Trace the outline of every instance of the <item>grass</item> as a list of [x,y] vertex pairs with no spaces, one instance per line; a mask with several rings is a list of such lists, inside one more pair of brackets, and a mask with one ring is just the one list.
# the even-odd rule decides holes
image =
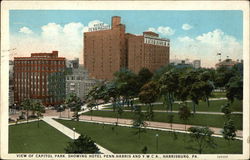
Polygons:
[[[224,116],[222,115],[212,115],[200,114],[196,114],[189,118],[188,124],[203,126],[208,126],[213,127],[222,128],[224,124]],[[112,111],[92,111],[93,115],[93,116],[110,117],[115,118],[117,117],[117,113]],[[155,112],[153,121],[162,122],[169,122],[167,118],[167,114],[166,112],[164,113]],[[242,115],[235,114],[233,115],[232,116],[233,121],[234,120],[236,128],[240,130],[242,130],[242,123],[243,125],[242,119]],[[178,114],[177,113],[173,113],[174,115],[173,123],[176,123],[185,124],[185,121],[184,121],[180,119]],[[134,115],[134,113],[132,112],[124,112],[120,118],[132,119]],[[83,115],[91,115],[91,112],[85,112],[87,113],[83,113]]]
[[[215,101],[210,101],[210,105],[208,108],[207,102],[201,101],[200,101],[198,106],[196,106],[196,111],[214,112],[221,112],[221,106],[223,105],[228,101],[226,100],[213,100]],[[242,110],[243,106],[242,101],[236,100],[231,104],[231,107],[232,111],[242,112]],[[161,104],[157,105],[153,105],[153,109],[158,110],[166,110],[166,106],[162,105],[164,104]],[[179,104],[174,103],[173,106],[173,110],[178,110],[179,108]],[[193,103],[191,102],[187,102],[188,106],[191,111],[193,107]],[[142,110],[146,110],[146,106],[142,106]],[[131,107],[125,107],[125,109],[131,109]],[[133,104],[137,104],[140,102],[136,101],[138,102]],[[111,108],[113,107],[111,106],[110,106]]]
[[54,128],[42,121],[40,121],[40,126],[38,129],[37,122],[32,122],[21,124],[13,125],[9,126],[9,153],[65,153],[64,149],[67,145],[67,143],[71,141],[70,138],[69,138]]
[[[147,154],[148,153],[158,153],[164,154],[163,153],[169,154],[176,153],[197,153],[197,151],[188,149],[191,146],[195,145],[193,141],[191,142],[188,134],[176,133],[178,139],[174,139],[173,132],[160,131],[147,129],[146,132],[141,133],[140,139],[135,133],[138,129],[133,128],[117,126],[98,124],[65,120],[56,120],[69,128],[76,128],[76,131],[79,133],[85,134],[89,136],[98,144],[106,148],[114,153],[140,153],[144,146],[147,146],[148,150]],[[214,149],[208,148],[204,149],[204,153],[209,154],[242,154],[242,141],[238,140],[233,140],[230,144],[222,138],[213,138],[218,146]],[[156,134],[158,134],[158,152],[156,150]],[[112,128],[113,127],[116,129],[112,130]]]

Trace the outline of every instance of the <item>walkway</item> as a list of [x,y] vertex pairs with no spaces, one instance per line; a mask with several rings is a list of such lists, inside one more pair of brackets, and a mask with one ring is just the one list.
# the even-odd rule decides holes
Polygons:
[[[117,118],[102,117],[96,116],[92,116],[92,120],[91,121],[91,116],[83,115],[80,118],[80,120],[84,120],[97,122],[112,123],[114,123],[113,124],[117,122]],[[148,125],[148,127],[151,127],[159,129],[168,129],[168,131],[171,127],[171,123],[159,122],[146,121]],[[172,126],[172,131],[174,130],[185,131],[185,125],[183,124],[179,124],[173,123]],[[132,120],[130,119],[119,119],[118,122],[121,125],[132,125]],[[214,133],[216,135],[220,135],[221,138],[221,128],[209,127]],[[236,133],[237,137],[241,137],[238,139],[241,139],[243,135],[243,134],[242,130],[238,130]],[[193,125],[186,125],[186,129],[190,127],[197,127],[199,126]]]
[[[220,112],[213,112],[199,111],[194,112],[197,114],[202,114],[217,115],[224,115],[224,113]],[[153,110],[153,112],[162,113],[160,112],[167,113],[165,112],[169,112],[171,111],[161,110]],[[231,114],[243,114],[243,112],[231,112]],[[111,109],[103,109],[105,110],[101,110],[104,111],[114,111]],[[172,112],[174,113],[178,113],[180,111],[173,110]],[[131,110],[122,110],[125,112],[131,112]],[[144,109],[142,112],[146,112]]]
[[[53,118],[57,118],[59,117],[54,117],[50,116],[52,117],[45,117],[41,119],[53,127],[61,132],[67,136],[72,139],[77,139],[80,135],[80,134],[65,126],[58,122],[53,119]],[[106,154],[113,154],[112,152],[104,148],[97,144],[96,144],[98,148],[99,148],[101,153]]]

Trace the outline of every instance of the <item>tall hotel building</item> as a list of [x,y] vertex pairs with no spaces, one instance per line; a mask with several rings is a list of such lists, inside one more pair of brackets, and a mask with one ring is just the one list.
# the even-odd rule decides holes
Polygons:
[[58,57],[58,51],[54,51],[51,53],[32,53],[30,57],[15,57],[14,60],[14,100],[16,104],[20,104],[23,100],[28,98],[37,99],[41,100],[45,106],[52,105],[60,104],[64,101],[65,95],[65,57]]
[[165,65],[169,64],[169,39],[160,38],[158,34],[149,31],[142,34],[144,35],[136,35],[125,32],[125,25],[121,23],[121,18],[115,15],[112,19],[112,27],[102,25],[104,24],[96,25],[94,28],[90,28],[89,32],[84,32],[84,66],[88,71],[90,77],[98,79],[102,79],[111,80],[113,77],[113,73],[120,70],[122,68],[127,68],[137,73],[140,69],[144,67],[148,69],[153,72],[159,68]]

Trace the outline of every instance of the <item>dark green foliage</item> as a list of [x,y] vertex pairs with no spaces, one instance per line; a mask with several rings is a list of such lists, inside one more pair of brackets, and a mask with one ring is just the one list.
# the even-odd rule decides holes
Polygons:
[[140,88],[145,84],[150,81],[151,77],[152,79],[153,74],[154,73],[150,72],[150,70],[146,68],[142,68],[139,72],[138,74],[139,88]]
[[229,141],[232,140],[234,140],[236,136],[236,132],[237,130],[234,124],[234,121],[232,119],[228,119],[224,124],[222,132],[224,138]]
[[170,123],[170,126],[172,130],[172,125],[174,118],[174,114],[171,113],[167,115],[168,123]]
[[203,153],[204,149],[209,147],[211,148],[215,148],[216,146],[216,144],[213,138],[212,137],[213,131],[212,131],[207,127],[191,127],[187,129],[190,133],[190,137],[193,142],[195,142],[196,146],[196,147],[191,146],[190,149],[195,150],[200,154]]
[[68,146],[65,149],[66,153],[83,153],[88,154],[93,153],[97,153],[99,152],[99,148],[96,146],[94,141],[89,137],[85,135],[81,134],[78,139],[74,140],[73,142],[69,142]]
[[227,82],[226,89],[226,95],[228,99],[232,102],[233,102],[235,98],[239,100],[242,100],[243,98],[243,78],[241,77],[233,77],[233,79],[232,77],[228,83]]
[[78,113],[81,109],[81,105],[82,107],[83,103],[79,97],[78,98],[76,94],[69,94],[66,99],[65,102],[65,103],[67,107],[68,108],[72,111],[74,111],[74,114],[73,116],[78,122],[79,120],[80,115]]
[[185,129],[186,131],[186,126],[187,122],[191,115],[191,113],[189,109],[190,108],[188,108],[186,103],[182,103],[180,109],[179,107],[179,112],[178,113],[181,120],[185,121]]
[[133,120],[133,127],[137,128],[139,130],[135,133],[139,135],[139,139],[140,139],[140,135],[142,131],[142,127],[146,127],[147,125],[147,123],[145,121],[145,116],[141,111],[141,107],[139,106],[135,106],[135,108]]
[[223,105],[222,104],[221,111],[222,112],[224,113],[226,117],[230,117],[231,113],[230,105],[231,104],[227,103]]
[[148,150],[147,146],[144,146],[142,150],[142,153],[145,154],[146,154]]

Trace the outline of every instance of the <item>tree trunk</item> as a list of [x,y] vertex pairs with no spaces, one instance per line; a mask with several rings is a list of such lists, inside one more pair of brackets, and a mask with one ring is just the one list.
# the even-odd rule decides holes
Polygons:
[[206,99],[208,107],[210,106],[209,98],[206,96]]
[[28,120],[29,114],[28,112],[30,111],[26,110],[26,119],[28,124]]
[[194,101],[193,104],[193,113],[196,113],[196,107]]

